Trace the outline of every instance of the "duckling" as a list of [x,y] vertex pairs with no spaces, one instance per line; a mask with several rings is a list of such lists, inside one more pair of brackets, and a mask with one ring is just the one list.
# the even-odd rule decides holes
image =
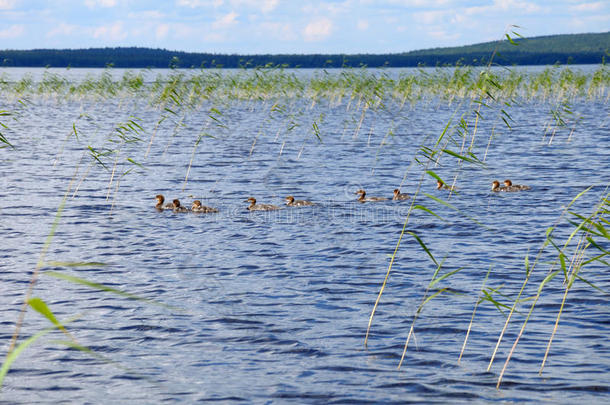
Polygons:
[[448,190],[457,191],[457,187],[453,186],[449,186],[445,184],[441,180],[437,180],[437,189],[440,190]]
[[173,211],[177,213],[189,212],[188,208],[181,205],[179,200],[178,199],[174,199],[173,202]]
[[160,194],[159,194],[155,196],[157,203],[155,206],[156,210],[162,211],[165,209],[174,209],[174,205],[172,203],[164,204],[166,205],[163,204],[165,200],[164,196]]
[[404,193],[400,193],[400,190],[398,189],[394,189],[393,193],[393,197],[392,200],[406,200],[410,198],[410,197],[408,194]]
[[532,188],[526,185],[513,185],[511,180],[507,179],[504,182],[504,184],[507,192],[508,191],[520,191],[529,190]]
[[504,192],[508,191],[506,187],[504,186],[500,186],[500,185],[499,181],[495,180],[492,183],[492,192]]
[[383,201],[388,200],[387,198],[383,197],[366,197],[366,193],[363,189],[359,189],[355,194],[359,195],[357,201],[364,203],[365,202],[370,202]]
[[211,207],[203,206],[200,200],[194,200],[192,204],[191,211],[194,213],[219,213],[218,209],[213,208]]
[[268,204],[256,204],[256,200],[254,197],[250,197],[244,202],[250,202],[250,204],[247,208],[248,210],[253,211],[257,210],[258,211],[266,211],[277,210],[281,208],[279,207],[274,205]]
[[292,195],[285,197],[287,207],[288,206],[311,206],[316,204],[312,202],[304,200],[295,200],[295,199]]

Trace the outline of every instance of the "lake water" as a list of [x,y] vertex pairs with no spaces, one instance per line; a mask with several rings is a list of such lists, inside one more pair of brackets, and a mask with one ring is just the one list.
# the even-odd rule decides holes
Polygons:
[[[458,195],[436,190],[434,181],[414,160],[421,145],[432,146],[449,121],[476,108],[474,103],[425,100],[402,108],[390,102],[385,110],[363,112],[344,103],[286,101],[283,119],[269,114],[272,101],[231,101],[221,106],[208,102],[185,115],[170,115],[140,99],[62,100],[43,96],[29,97],[24,104],[0,95],[0,109],[16,113],[2,121],[10,129],[1,131],[17,149],[1,149],[0,343],[5,356],[28,287],[64,194],[69,195],[45,257],[46,262],[101,262],[75,268],[52,263],[43,267],[32,295],[43,299],[55,314],[66,326],[77,343],[94,351],[95,356],[63,345],[70,338],[58,331],[45,335],[21,353],[3,382],[0,403],[156,403],[160,402],[349,403],[607,403],[610,399],[610,304],[608,297],[581,281],[573,284],[542,377],[537,374],[565,289],[558,275],[545,288],[498,390],[494,385],[532,302],[524,301],[511,320],[490,373],[485,370],[507,315],[487,302],[480,303],[461,363],[457,362],[477,297],[489,268],[487,286],[500,289],[494,298],[510,307],[524,281],[526,255],[532,262],[544,242],[547,228],[559,222],[554,241],[562,247],[573,228],[562,217],[563,208],[584,189],[593,187],[570,208],[587,216],[610,185],[610,111],[607,100],[571,99],[569,106],[575,119],[551,137],[553,100],[530,100],[506,107],[514,121],[509,131],[498,117],[498,107],[482,115],[473,151],[486,165],[463,163],[448,155],[428,169],[450,182],[457,176]],[[419,235],[445,272],[461,270],[433,287],[451,289],[428,302],[419,316],[402,368],[397,370],[405,339],[436,266],[412,235],[404,236],[371,329],[368,346],[363,346],[367,324],[412,201],[357,204],[354,192],[363,187],[369,195],[390,197],[396,187],[413,196],[419,189],[417,202],[440,217],[420,209],[412,212],[406,229]],[[189,205],[195,198],[219,209],[219,214],[178,214],[153,210],[156,193]],[[286,194],[315,201],[317,206],[248,213],[244,200],[253,195],[259,202],[281,205]],[[166,305],[134,300],[43,274],[55,270]],[[550,263],[557,254],[547,246],[522,297],[532,297],[546,274],[558,268]],[[605,292],[610,289],[609,268],[594,262],[585,267],[580,274]],[[137,116],[143,142],[117,144],[115,128]],[[30,309],[25,317],[19,342],[50,325],[48,320]],[[533,187],[529,192],[491,193],[491,181],[507,179]],[[99,157],[108,169],[97,164],[88,150],[121,149],[120,154]],[[423,192],[442,199],[452,207],[424,196]],[[311,127],[317,122],[322,144]],[[212,135],[194,144],[202,132]],[[212,107],[223,113],[214,121]]]

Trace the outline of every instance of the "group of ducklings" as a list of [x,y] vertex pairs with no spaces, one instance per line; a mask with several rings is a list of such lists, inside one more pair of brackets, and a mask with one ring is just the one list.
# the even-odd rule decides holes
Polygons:
[[[196,213],[219,213],[218,209],[202,205],[200,200],[194,200],[190,209],[180,204],[179,199],[175,199],[170,203],[165,204],[165,199],[163,195],[159,194],[155,196],[157,203],[155,207],[158,211],[171,210],[175,212],[188,212],[190,211]],[[253,196],[244,201],[251,203],[246,209],[253,211],[268,211],[280,209],[280,207],[269,204],[256,204],[256,200]],[[297,200],[292,196],[288,196],[285,198],[287,206],[308,206],[315,205],[313,202],[304,200]]]
[[194,200],[190,209],[186,207],[181,205],[179,199],[175,199],[170,203],[164,204],[165,200],[164,196],[159,193],[156,197],[157,204],[155,206],[156,209],[160,211],[167,210],[171,210],[175,212],[187,212],[191,211],[197,213],[218,213],[217,209],[211,207],[203,206],[200,200]]
[[529,190],[532,188],[526,185],[513,185],[511,180],[507,179],[505,180],[504,181],[504,186],[500,186],[500,185],[499,181],[495,180],[492,183],[492,191],[495,192],[513,192]]
[[[156,196],[157,203],[155,207],[158,211],[169,210],[177,212],[210,213],[219,213],[218,209],[202,205],[200,200],[194,200],[190,209],[182,205],[178,199],[174,199],[171,203],[164,204],[165,200],[164,196],[160,194]],[[500,186],[499,181],[495,180],[492,183],[492,192],[512,192],[528,190],[531,188],[525,185],[513,185],[511,180],[504,180],[504,186]],[[249,197],[245,202],[251,203],[246,210],[255,211],[269,211],[281,209],[281,207],[270,204],[257,204],[257,200],[253,197]],[[390,199],[383,197],[367,197],[364,189],[360,189],[354,194],[358,195],[357,201],[362,203],[366,202],[385,201]],[[307,200],[297,200],[292,196],[285,197],[286,205],[292,207],[316,205],[315,203]],[[401,193],[399,189],[394,189],[392,200],[406,200],[410,198],[409,194]],[[454,186],[445,185],[441,180],[437,180],[437,189],[442,190],[457,190]]]

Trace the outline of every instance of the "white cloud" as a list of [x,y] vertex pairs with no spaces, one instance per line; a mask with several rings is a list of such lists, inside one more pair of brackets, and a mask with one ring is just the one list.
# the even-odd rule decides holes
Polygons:
[[25,31],[24,26],[20,25],[12,25],[12,26],[5,28],[7,29],[0,30],[0,39],[10,39],[17,38],[23,35]]
[[73,34],[78,31],[78,26],[64,23],[60,23],[59,25],[48,32],[46,36],[50,38],[50,37],[61,36],[69,36]]
[[155,35],[156,39],[162,39],[166,38],[169,32],[170,28],[171,27],[167,24],[161,24],[156,27],[155,31]]
[[176,3],[179,6],[194,8],[201,7],[212,6],[216,8],[217,8],[223,5],[224,1],[222,0],[177,0]]
[[260,25],[261,31],[265,37],[269,37],[274,40],[285,41],[290,41],[298,39],[293,27],[290,23],[285,23],[265,22]]
[[569,21],[568,25],[574,29],[579,30],[586,32],[607,31],[607,25],[610,15],[598,14],[600,15],[592,15],[578,18],[574,18]]
[[333,24],[331,20],[327,18],[321,18],[308,24],[305,28],[303,33],[306,41],[311,42],[315,41],[319,41],[325,39],[331,35],[333,28]]
[[227,39],[226,38],[223,34],[217,33],[211,32],[213,33],[206,33],[204,36],[204,40],[208,42],[223,42]]
[[277,6],[279,4],[279,0],[231,0],[231,5],[236,8],[243,7],[248,7],[258,9],[263,13],[267,13],[274,10]]
[[443,11],[425,11],[413,13],[413,17],[418,23],[429,24],[437,24],[443,21],[444,17],[446,16],[447,12]]
[[165,18],[165,14],[162,13],[156,10],[149,10],[145,11],[137,12],[132,12],[128,14],[128,18],[133,19],[154,20],[161,19]]
[[513,0],[494,0],[493,9],[497,10],[499,9],[505,11],[513,11],[513,10],[528,14],[533,13],[539,12],[541,9],[541,7],[537,5],[530,2],[525,1]]
[[188,39],[200,37],[204,34],[198,28],[193,26],[189,24],[179,23],[175,23],[171,25],[172,37],[183,39]]
[[[272,12],[279,4],[279,0],[229,0],[230,6],[235,9],[243,10],[243,8],[249,8],[259,10],[264,13]],[[201,7],[211,7],[218,8],[226,4],[224,0],[176,0],[176,5],[184,7],[196,8]]]
[[119,21],[109,25],[97,27],[93,30],[93,37],[105,40],[116,41],[122,40],[127,38],[128,34],[123,28],[123,23]]
[[234,12],[225,15],[221,17],[212,23],[212,28],[215,29],[224,29],[236,24],[237,22],[236,20],[238,16],[238,14]]
[[261,10],[265,13],[272,11],[276,8],[279,2],[279,0],[264,0],[263,2],[262,0],[262,5]]
[[16,4],[16,0],[0,0],[0,10],[10,10],[14,8]]
[[[458,11],[467,15],[485,15],[486,17],[490,15],[506,15],[507,12],[513,12],[518,15],[535,14],[540,14],[546,12],[547,10],[535,4],[529,2],[516,0],[494,0],[493,4],[489,5],[467,7]],[[457,14],[458,10],[452,11]]]
[[304,14],[330,15],[349,14],[352,10],[352,0],[347,0],[343,2],[329,2],[309,3],[303,6],[301,9]]
[[384,20],[385,24],[390,25],[395,25],[399,23],[400,21],[400,19],[398,17],[394,16],[388,16],[390,17],[385,17]]
[[569,7],[570,10],[576,12],[592,12],[601,10],[604,8],[604,4],[601,2],[596,2],[592,3],[588,3],[580,4],[572,6]]
[[454,32],[448,33],[447,31],[441,30],[437,30],[435,31],[428,31],[428,35],[434,38],[439,39],[444,41],[447,40],[455,40],[459,38],[460,36],[459,34]]
[[369,27],[369,22],[366,20],[358,20],[357,23],[357,29],[361,31],[366,31]]
[[[451,0],[386,0],[387,4],[397,5],[407,7],[420,7],[431,8],[442,7],[447,5],[453,1]],[[366,3],[378,5],[379,2],[376,0],[370,1],[363,1]]]
[[94,8],[98,6],[103,7],[115,7],[117,4],[117,0],[85,0],[84,3],[88,8]]

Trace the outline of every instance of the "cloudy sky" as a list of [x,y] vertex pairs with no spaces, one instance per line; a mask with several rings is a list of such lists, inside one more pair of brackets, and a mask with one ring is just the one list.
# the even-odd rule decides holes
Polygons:
[[126,46],[139,46],[189,51],[250,54],[257,53],[374,53],[397,52],[428,48],[471,44],[499,39],[510,25],[519,25],[518,33],[526,37],[564,33],[602,32],[610,30],[610,0],[544,0],[308,0],[57,0],[51,1],[29,0],[0,0],[0,49],[71,48]]

